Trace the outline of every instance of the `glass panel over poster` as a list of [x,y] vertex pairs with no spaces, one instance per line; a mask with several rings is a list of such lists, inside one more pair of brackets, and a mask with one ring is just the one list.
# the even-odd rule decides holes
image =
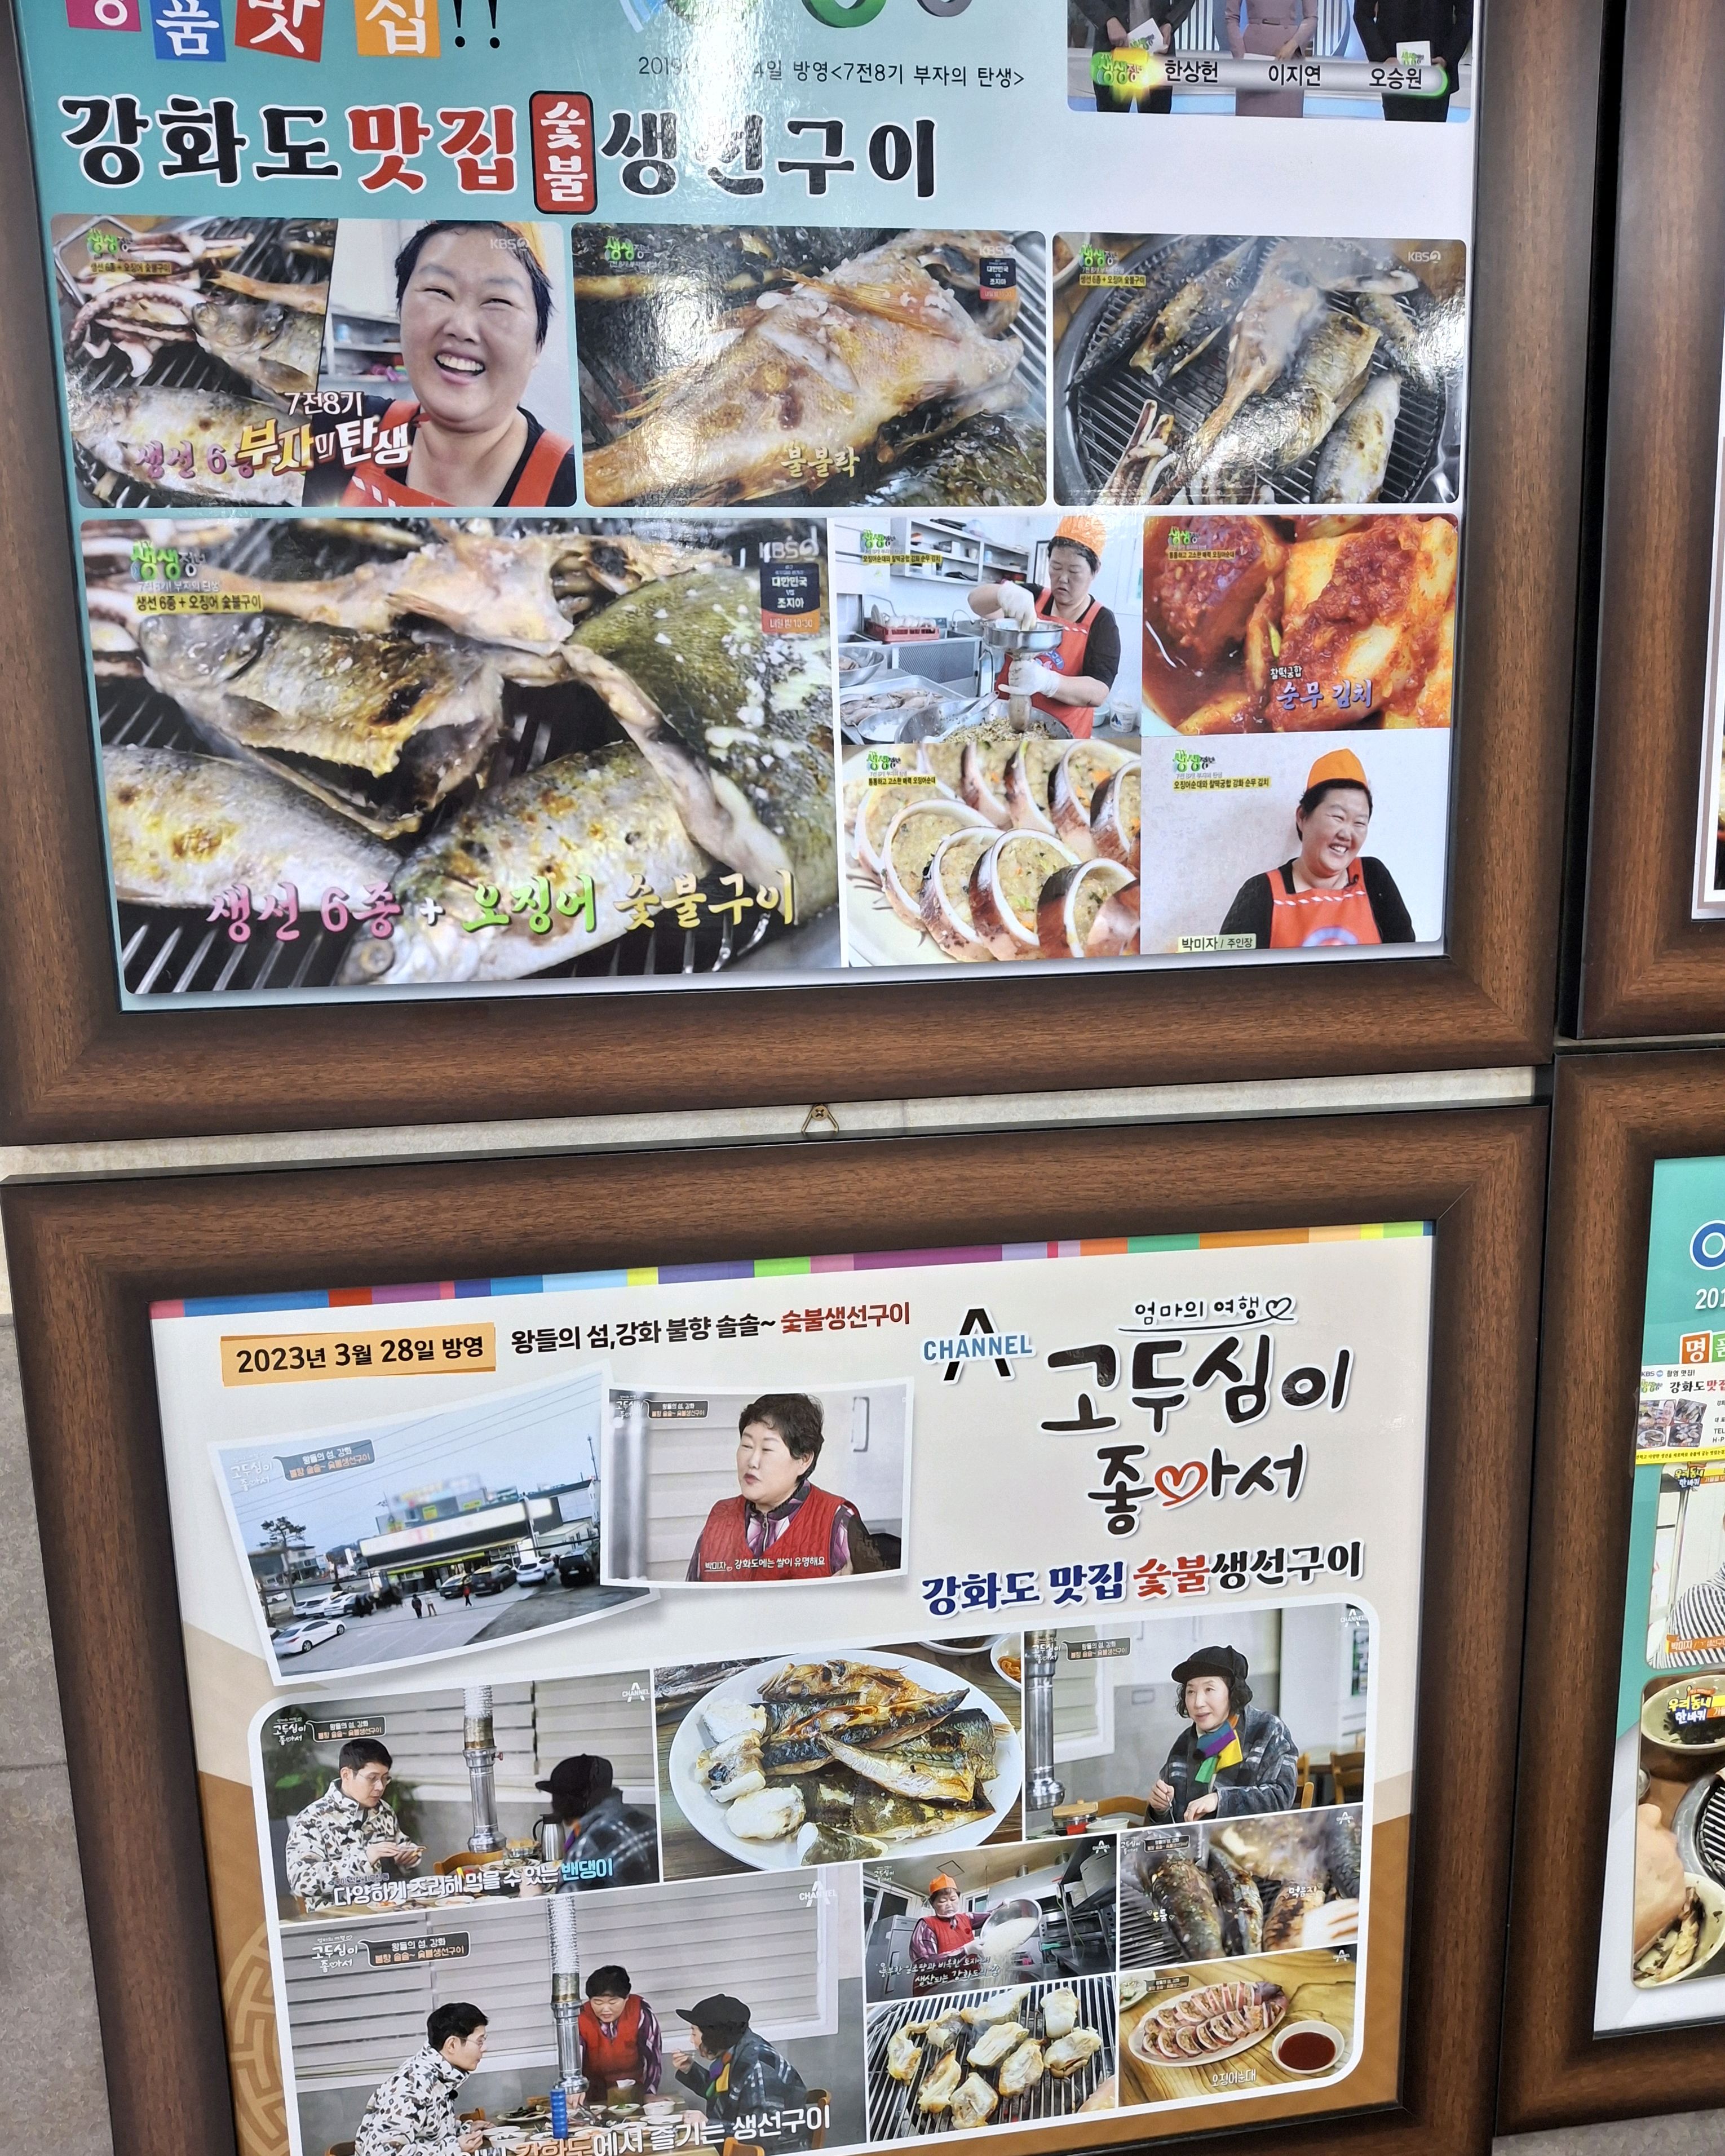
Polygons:
[[1718,1774],[1725,1746],[1725,1159],[1662,1160],[1655,1166],[1639,1402],[1634,1434],[1634,1491],[1604,1917],[1594,2021],[1599,2032],[1674,2025],[1725,2017],[1725,1967],[1717,1958],[1725,1929],[1725,1795]]
[[47,0],[22,25],[59,362],[122,1000],[309,999],[783,984],[1015,963],[1116,968],[1353,961],[1443,948],[1478,80],[1467,4],[1439,38],[1399,39],[1381,5],[1194,6],[1191,0],[590,0],[580,9],[515,0]]
[[695,1265],[158,1304],[152,1322],[177,1578],[237,2111],[244,2150],[525,2148],[603,2156],[702,2147],[789,2152],[1035,2129],[1077,2120],[1096,2143],[1384,2106],[1399,2092],[1422,1557],[1433,1240],[1417,1223]]

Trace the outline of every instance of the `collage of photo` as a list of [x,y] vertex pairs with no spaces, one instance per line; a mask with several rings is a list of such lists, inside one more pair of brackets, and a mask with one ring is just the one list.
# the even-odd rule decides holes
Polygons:
[[252,1729],[255,1810],[280,1973],[290,2098],[303,2150],[398,2129],[417,2142],[451,2117],[499,2149],[578,2140],[584,2156],[616,2156],[633,2130],[778,2150],[859,2145],[1338,2079],[1360,2056],[1355,1992],[1367,1893],[1370,1619],[1357,1604],[1313,1599],[1238,1611],[1226,1625],[1178,1616],[683,1666],[393,1692],[305,1693],[265,1710]]
[[1452,716],[1467,276],[1461,240],[604,224],[352,219],[165,218],[109,213],[51,222],[116,932],[127,997],[291,996],[789,977],[978,963],[1228,961],[1441,947]]

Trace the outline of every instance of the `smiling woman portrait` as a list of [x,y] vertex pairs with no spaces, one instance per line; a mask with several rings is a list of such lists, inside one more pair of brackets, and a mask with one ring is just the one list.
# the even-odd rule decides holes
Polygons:
[[[555,311],[552,281],[536,249],[533,228],[501,222],[438,220],[418,226],[401,247],[393,264],[403,362],[412,395],[388,403],[372,401],[380,434],[405,428],[409,449],[405,464],[374,454],[344,475],[339,501],[343,506],[568,506],[578,499],[574,446],[569,437],[549,430],[521,401],[552,331]],[[313,482],[305,499],[330,497]]]
[[1374,805],[1363,767],[1354,751],[1340,748],[1314,762],[1293,820],[1299,850],[1290,860],[1241,885],[1220,927],[1223,937],[1251,937],[1259,950],[1414,942],[1415,937],[1408,909],[1386,865],[1363,851]]

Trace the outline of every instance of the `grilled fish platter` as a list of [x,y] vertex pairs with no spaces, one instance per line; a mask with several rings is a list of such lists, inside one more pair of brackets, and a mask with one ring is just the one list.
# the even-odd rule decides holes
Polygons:
[[[583,454],[587,497],[599,506],[651,501],[726,504],[809,493],[828,485],[833,460],[884,473],[918,445],[948,434],[975,417],[1017,409],[1027,401],[1019,372],[1025,350],[1013,330],[1018,294],[992,300],[981,292],[980,261],[1013,254],[1012,241],[1004,234],[904,232],[830,267],[789,272],[743,300],[704,348],[690,355],[685,346],[617,418],[615,437]],[[589,355],[619,335],[608,312],[583,316],[582,336]],[[654,321],[675,322],[681,339],[689,320],[655,294],[644,295]],[[1040,454],[1032,495],[1042,496]],[[869,498],[850,482],[844,498]]]
[[[685,1818],[714,1845],[759,1867],[873,1860],[911,1845],[974,1846],[1001,1825],[1014,1801],[1020,1769],[1018,1734],[983,1693],[925,1662],[792,1660],[764,1664],[721,1682],[682,1716],[671,1744],[669,1772],[672,1792]],[[777,1794],[786,1799],[782,1832],[770,1839],[738,1832],[738,1804]]]

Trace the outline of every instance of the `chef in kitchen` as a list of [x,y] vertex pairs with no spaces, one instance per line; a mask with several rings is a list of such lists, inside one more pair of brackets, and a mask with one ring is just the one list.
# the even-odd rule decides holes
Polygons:
[[[1034,709],[1057,721],[1076,738],[1091,737],[1096,709],[1107,701],[1122,663],[1121,634],[1115,613],[1091,594],[1106,547],[1108,530],[1102,518],[1080,513],[1062,518],[1048,547],[1048,583],[1040,593],[1014,583],[980,584],[968,593],[968,607],[985,623],[1001,620],[1026,629],[1055,627],[1060,631],[1059,648],[1023,655],[1010,670],[1009,682],[1014,692],[1028,695]],[[1004,667],[996,682],[997,694],[1007,694],[1009,676]]]
[[738,1495],[714,1504],[692,1552],[685,1578],[689,1583],[721,1584],[820,1579],[882,1570],[881,1562],[856,1507],[850,1501],[819,1487],[813,1480],[824,1440],[821,1403],[809,1394],[767,1394],[750,1403],[741,1413],[736,1461]]
[[1178,1690],[1175,1711],[1190,1724],[1177,1738],[1149,1796],[1145,1823],[1178,1822],[1293,1810],[1296,1800],[1297,1750],[1287,1727],[1273,1712],[1253,1707],[1247,1659],[1229,1645],[1202,1646],[1170,1672]]
[[973,1917],[961,1908],[957,1883],[951,1875],[941,1871],[928,1882],[931,1914],[918,1920],[912,1931],[909,1951],[919,1977],[948,1982],[976,1966],[973,1944],[976,1929]]

